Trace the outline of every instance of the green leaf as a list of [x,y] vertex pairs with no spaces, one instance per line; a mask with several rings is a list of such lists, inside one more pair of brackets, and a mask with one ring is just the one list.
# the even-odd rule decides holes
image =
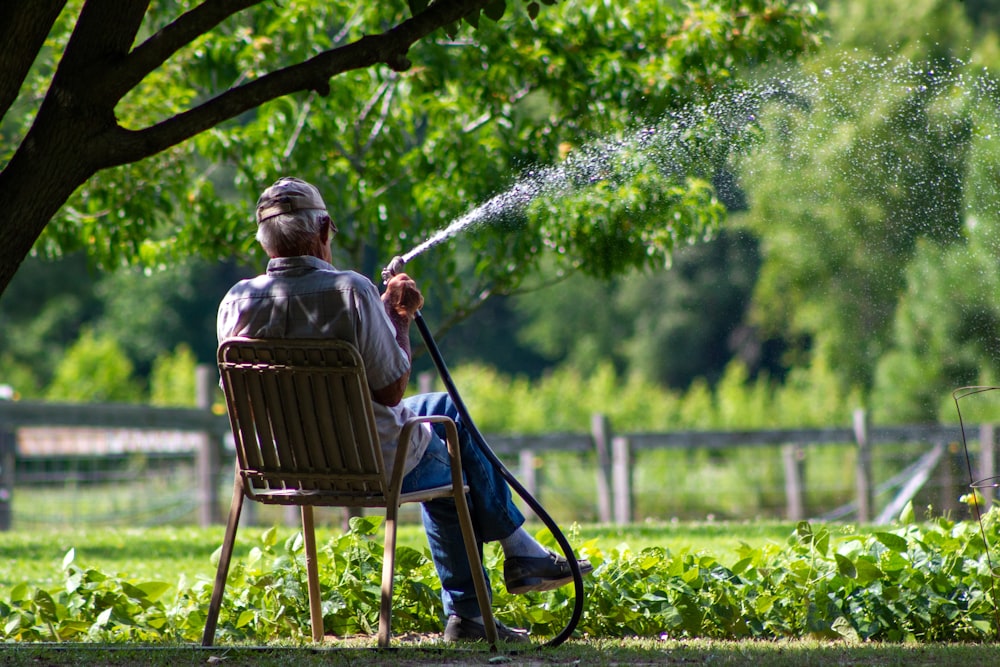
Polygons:
[[66,571],[74,561],[75,557],[75,548],[70,548],[64,556],[62,563],[62,569]]
[[751,557],[746,557],[741,559],[734,564],[731,569],[733,573],[738,575],[742,573],[750,567],[755,560]]
[[983,634],[987,636],[992,636],[994,632],[993,623],[992,621],[984,619],[975,619],[971,621],[972,625]]
[[221,545],[214,550],[210,557],[209,561],[212,566],[217,567],[221,557],[221,552],[223,547]]
[[41,589],[37,589],[33,597],[34,602],[40,614],[46,619],[51,621],[56,620],[56,603],[50,594],[46,591]]
[[106,626],[110,619],[113,612],[113,609],[110,607],[101,612],[97,617],[92,627],[102,628]]
[[84,573],[78,569],[66,578],[65,587],[66,592],[70,594],[74,593],[82,585],[84,578]]
[[831,625],[831,629],[835,631],[839,635],[845,639],[852,642],[860,642],[861,639],[857,631],[848,619],[843,616],[838,616]]
[[814,542],[814,546],[817,552],[825,556],[828,553],[830,534],[828,530],[824,528],[816,535]]
[[876,580],[884,576],[879,567],[866,556],[858,557],[855,563],[855,567],[857,571],[857,580],[864,585]]
[[138,584],[136,588],[141,591],[147,600],[154,601],[159,599],[168,591],[172,588],[171,584],[164,582],[151,581]]
[[883,532],[876,532],[875,535],[876,539],[891,550],[897,552],[906,552],[908,544],[905,538],[902,537],[893,533]]
[[813,537],[813,530],[809,521],[800,521],[797,525],[795,531],[798,538],[802,543],[811,544]]
[[853,562],[849,558],[838,553],[834,554],[838,569],[838,572],[842,575],[851,579],[857,578],[857,570]]
[[370,516],[353,517],[350,519],[349,524],[352,532],[355,532],[361,535],[372,535],[376,533],[382,523],[383,519],[382,515],[368,515]]
[[10,598],[11,602],[20,602],[29,599],[29,587],[27,583],[22,582],[15,585],[10,592]]
[[22,615],[18,613],[11,616],[4,625],[4,632],[8,637],[14,635],[17,630],[21,628],[22,620]]

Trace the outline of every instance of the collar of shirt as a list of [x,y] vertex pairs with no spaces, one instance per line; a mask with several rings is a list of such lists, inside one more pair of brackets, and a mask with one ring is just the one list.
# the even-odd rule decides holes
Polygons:
[[298,256],[294,257],[276,257],[269,260],[267,267],[267,274],[273,276],[301,274],[313,270],[335,270],[335,267],[323,260],[313,256]]

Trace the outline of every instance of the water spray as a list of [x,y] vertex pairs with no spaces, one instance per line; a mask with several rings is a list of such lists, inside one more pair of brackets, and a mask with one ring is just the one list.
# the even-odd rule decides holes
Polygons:
[[[474,443],[515,492],[521,497],[550,531],[566,558],[573,578],[575,595],[573,612],[569,621],[562,631],[541,646],[555,647],[566,641],[573,633],[582,615],[584,601],[583,578],[574,550],[558,525],[543,507],[503,464],[493,451],[476,426],[455,385],[442,355],[421,313],[417,310],[414,320],[441,379],[466,429],[470,434]],[[382,279],[386,282],[400,272],[409,259],[420,253],[412,251],[406,255],[394,257],[381,273]],[[417,247],[421,252],[432,245],[425,244]]]

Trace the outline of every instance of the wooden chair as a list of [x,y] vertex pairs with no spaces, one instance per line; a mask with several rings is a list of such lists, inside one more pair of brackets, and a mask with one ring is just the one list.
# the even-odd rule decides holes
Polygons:
[[[267,504],[298,505],[301,509],[313,642],[324,640],[313,518],[313,506],[378,507],[385,509],[385,536],[378,646],[389,647],[391,632],[391,612],[398,509],[401,504],[447,497],[454,498],[490,645],[498,641],[488,590],[465,495],[469,488],[463,483],[457,429],[448,417],[421,417],[408,420],[401,434],[391,481],[387,480],[362,358],[352,345],[338,340],[259,340],[234,337],[223,342],[218,351],[218,363],[236,447],[237,465],[232,501],[202,642],[203,646],[212,646],[244,498]],[[411,493],[401,493],[402,473],[410,432],[421,422],[443,422],[452,466],[452,484]]]

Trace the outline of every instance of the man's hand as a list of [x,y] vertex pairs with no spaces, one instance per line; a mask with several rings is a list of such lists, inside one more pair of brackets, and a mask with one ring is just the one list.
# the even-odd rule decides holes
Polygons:
[[386,285],[386,289],[381,298],[386,307],[400,317],[409,321],[413,319],[418,311],[423,305],[424,301],[421,293],[412,279],[406,273],[399,273],[392,277]]

